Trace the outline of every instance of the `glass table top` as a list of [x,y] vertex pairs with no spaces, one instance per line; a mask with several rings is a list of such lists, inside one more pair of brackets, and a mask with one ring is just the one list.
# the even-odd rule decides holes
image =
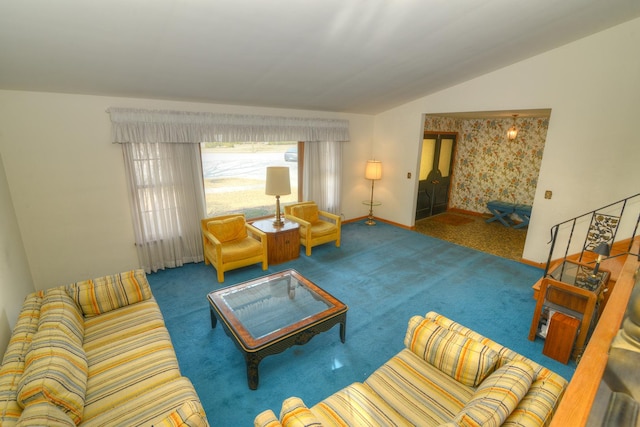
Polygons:
[[347,309],[345,305],[294,270],[288,270],[211,292],[208,297],[212,306],[246,348],[251,349],[280,338],[312,323],[330,316],[341,313]]

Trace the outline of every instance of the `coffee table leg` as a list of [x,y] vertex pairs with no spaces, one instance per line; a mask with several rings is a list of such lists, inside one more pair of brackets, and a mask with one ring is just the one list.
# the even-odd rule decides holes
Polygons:
[[251,390],[255,390],[258,388],[259,380],[258,368],[261,358],[252,352],[251,354],[245,354],[245,358],[247,367],[247,375],[248,385]]
[[210,309],[211,325],[212,329],[216,327],[217,323],[217,319],[214,313],[214,311],[212,307],[210,307]]
[[346,329],[346,315],[344,319],[340,324],[340,338],[342,343],[345,343]]

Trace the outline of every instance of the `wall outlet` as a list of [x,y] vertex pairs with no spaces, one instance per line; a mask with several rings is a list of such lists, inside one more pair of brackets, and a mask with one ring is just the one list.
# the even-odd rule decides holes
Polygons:
[[552,191],[550,190],[546,190],[544,195],[545,199],[551,199],[552,197]]
[[411,179],[411,172],[408,172],[407,175],[407,179]]

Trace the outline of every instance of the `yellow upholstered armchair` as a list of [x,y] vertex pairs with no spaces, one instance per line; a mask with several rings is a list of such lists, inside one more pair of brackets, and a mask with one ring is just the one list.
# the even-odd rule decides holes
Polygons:
[[268,268],[267,249],[267,238],[266,234],[245,221],[244,213],[201,219],[205,264],[212,264],[216,270],[218,282],[224,282],[224,272],[261,262],[263,271]]
[[340,247],[341,237],[341,216],[320,210],[314,201],[308,201],[285,206],[285,218],[297,222],[300,226],[300,242],[306,249],[306,255],[310,257],[312,247],[329,242],[335,241],[336,247]]

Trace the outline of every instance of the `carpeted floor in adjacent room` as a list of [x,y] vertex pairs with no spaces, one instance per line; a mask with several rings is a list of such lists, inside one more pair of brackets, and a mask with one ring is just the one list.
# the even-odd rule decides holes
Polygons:
[[[202,400],[211,424],[217,426],[251,426],[255,416],[267,408],[279,413],[282,401],[290,396],[299,396],[310,406],[355,381],[362,381],[387,360],[402,349],[408,319],[414,315],[437,311],[546,366],[570,380],[576,364],[564,365],[542,355],[543,341],[529,341],[527,337],[534,306],[531,287],[541,276],[542,270],[502,257],[489,254],[384,223],[372,227],[356,222],[343,225],[341,249],[329,244],[314,248],[311,258],[301,253],[300,258],[262,271],[259,264],[226,273],[223,286],[217,283],[214,269],[201,263],[149,274],[149,281],[169,329],[183,374],[191,379]],[[260,364],[260,382],[257,390],[251,391],[247,385],[244,357],[220,326],[211,330],[209,306],[206,296],[208,292],[289,268],[295,269],[348,305],[346,343],[340,343],[338,326],[315,337],[305,345],[292,347],[280,354],[267,357]]]
[[511,227],[507,227],[496,221],[486,222],[488,217],[454,212],[446,212],[416,221],[414,230],[420,233],[502,257],[515,260],[521,260],[524,248],[527,231],[526,227],[518,229]]

